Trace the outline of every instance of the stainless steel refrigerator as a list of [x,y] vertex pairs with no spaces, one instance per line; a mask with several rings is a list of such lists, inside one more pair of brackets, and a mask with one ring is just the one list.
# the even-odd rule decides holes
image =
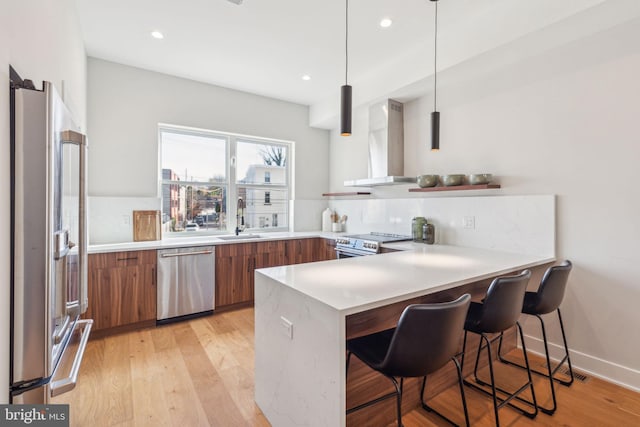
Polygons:
[[51,83],[44,81],[42,90],[36,90],[30,82],[16,79],[12,68],[11,109],[12,220],[11,323],[11,336],[10,395],[11,403],[43,404],[48,402],[50,398],[74,388],[93,320],[79,319],[87,306],[87,255],[86,172],[87,144],[86,137],[79,132],[64,104]]

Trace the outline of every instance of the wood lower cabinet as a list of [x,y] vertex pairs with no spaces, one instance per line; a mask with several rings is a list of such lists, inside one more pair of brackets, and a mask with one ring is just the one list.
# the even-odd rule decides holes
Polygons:
[[253,302],[254,296],[254,269],[326,260],[335,258],[334,246],[335,242],[327,244],[326,239],[318,238],[300,239],[228,244],[216,246],[216,309]]
[[[92,336],[96,337],[155,324],[157,293],[157,255],[155,250],[90,254],[88,258],[88,295],[89,305],[83,317],[93,319],[94,323]],[[216,246],[215,266],[216,270],[215,309],[250,304],[254,301],[254,269],[335,259],[335,240],[319,238],[286,240],[267,240],[260,242],[234,243]]]
[[330,260],[337,259],[336,253],[335,251],[336,243],[334,239],[321,239],[321,245],[320,250],[323,254],[323,260]]
[[144,322],[150,325],[155,323],[156,312],[156,250],[90,254],[88,258],[88,308],[83,317],[94,319],[93,331],[123,330],[132,325],[140,326]]
[[310,238],[306,239],[286,240],[285,251],[285,264],[289,265],[310,262],[322,261],[336,258],[334,249],[335,247],[335,241],[321,238]]
[[255,243],[239,243],[241,244],[220,245],[216,247],[215,266],[216,285],[215,290],[215,308],[251,301],[253,300],[253,264],[255,260],[255,255],[251,252],[255,250]]

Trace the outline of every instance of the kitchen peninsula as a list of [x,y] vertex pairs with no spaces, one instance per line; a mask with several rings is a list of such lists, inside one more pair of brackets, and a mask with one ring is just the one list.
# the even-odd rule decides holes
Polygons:
[[519,254],[492,250],[442,245],[430,246],[407,242],[390,244],[390,248],[403,250],[401,252],[291,266],[275,267],[256,271],[255,286],[255,400],[273,426],[344,426],[347,395],[345,368],[345,339],[393,327],[402,308],[409,303],[452,299],[468,291],[476,298],[484,292],[493,277],[534,267],[538,273],[555,260],[553,256]]

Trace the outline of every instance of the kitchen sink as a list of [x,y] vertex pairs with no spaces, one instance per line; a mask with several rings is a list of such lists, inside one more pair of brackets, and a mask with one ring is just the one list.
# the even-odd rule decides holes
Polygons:
[[263,237],[257,234],[241,234],[239,235],[235,235],[217,236],[217,238],[224,240],[238,240],[253,239],[259,238]]

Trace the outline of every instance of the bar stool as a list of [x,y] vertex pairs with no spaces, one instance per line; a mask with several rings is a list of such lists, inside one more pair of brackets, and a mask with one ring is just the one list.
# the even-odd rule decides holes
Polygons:
[[426,404],[424,400],[424,394],[427,376],[441,368],[451,359],[458,370],[458,380],[465,417],[466,426],[469,426],[469,417],[464,392],[462,373],[460,365],[455,357],[470,301],[470,295],[466,294],[454,301],[434,304],[416,304],[407,306],[401,315],[396,328],[353,339],[347,341],[347,372],[351,355],[355,355],[371,368],[389,378],[395,387],[395,391],[386,395],[347,410],[348,414],[395,396],[398,427],[402,427],[402,417],[401,408],[404,378],[413,377],[423,377],[421,392],[421,404],[424,409],[434,413],[450,423],[455,425],[452,421]]
[[[546,414],[552,415],[557,408],[554,380],[565,386],[569,386],[573,383],[574,377],[562,319],[559,307],[563,299],[569,275],[573,265],[568,259],[561,264],[547,269],[536,292],[526,292],[522,309],[522,313],[537,317],[540,322],[543,338],[547,368],[547,373],[531,369],[533,373],[549,378],[553,404],[552,408],[546,408],[539,406],[540,410]],[[565,355],[555,368],[551,368],[545,324],[541,316],[552,312],[557,311],[565,351]],[[568,365],[570,380],[566,381],[555,377],[556,372],[566,361]],[[527,368],[522,365],[504,358],[501,353],[502,341],[501,336],[498,355],[502,362],[522,368]]]
[[[500,277],[493,280],[482,303],[472,302],[470,306],[464,328],[465,329],[462,358],[462,370],[464,366],[464,362],[467,340],[467,331],[481,335],[474,370],[474,376],[477,384],[464,380],[464,384],[484,393],[492,396],[496,426],[499,426],[499,419],[498,410],[507,404],[531,419],[536,417],[538,410],[526,349],[523,342],[523,351],[528,377],[528,381],[513,393],[496,386],[492,358],[491,343],[500,338],[503,332],[516,325],[521,339],[523,335],[521,326],[518,321],[522,306],[527,285],[532,273],[528,269],[517,275]],[[483,348],[487,349],[489,362],[490,384],[480,380],[477,374],[480,353]],[[533,412],[528,412],[510,403],[515,398],[534,407]],[[518,395],[529,388],[531,392],[532,402],[527,401]],[[507,398],[497,397],[497,391],[506,394]],[[476,384],[484,386],[491,386],[491,393]],[[487,334],[501,333],[490,340]]]

